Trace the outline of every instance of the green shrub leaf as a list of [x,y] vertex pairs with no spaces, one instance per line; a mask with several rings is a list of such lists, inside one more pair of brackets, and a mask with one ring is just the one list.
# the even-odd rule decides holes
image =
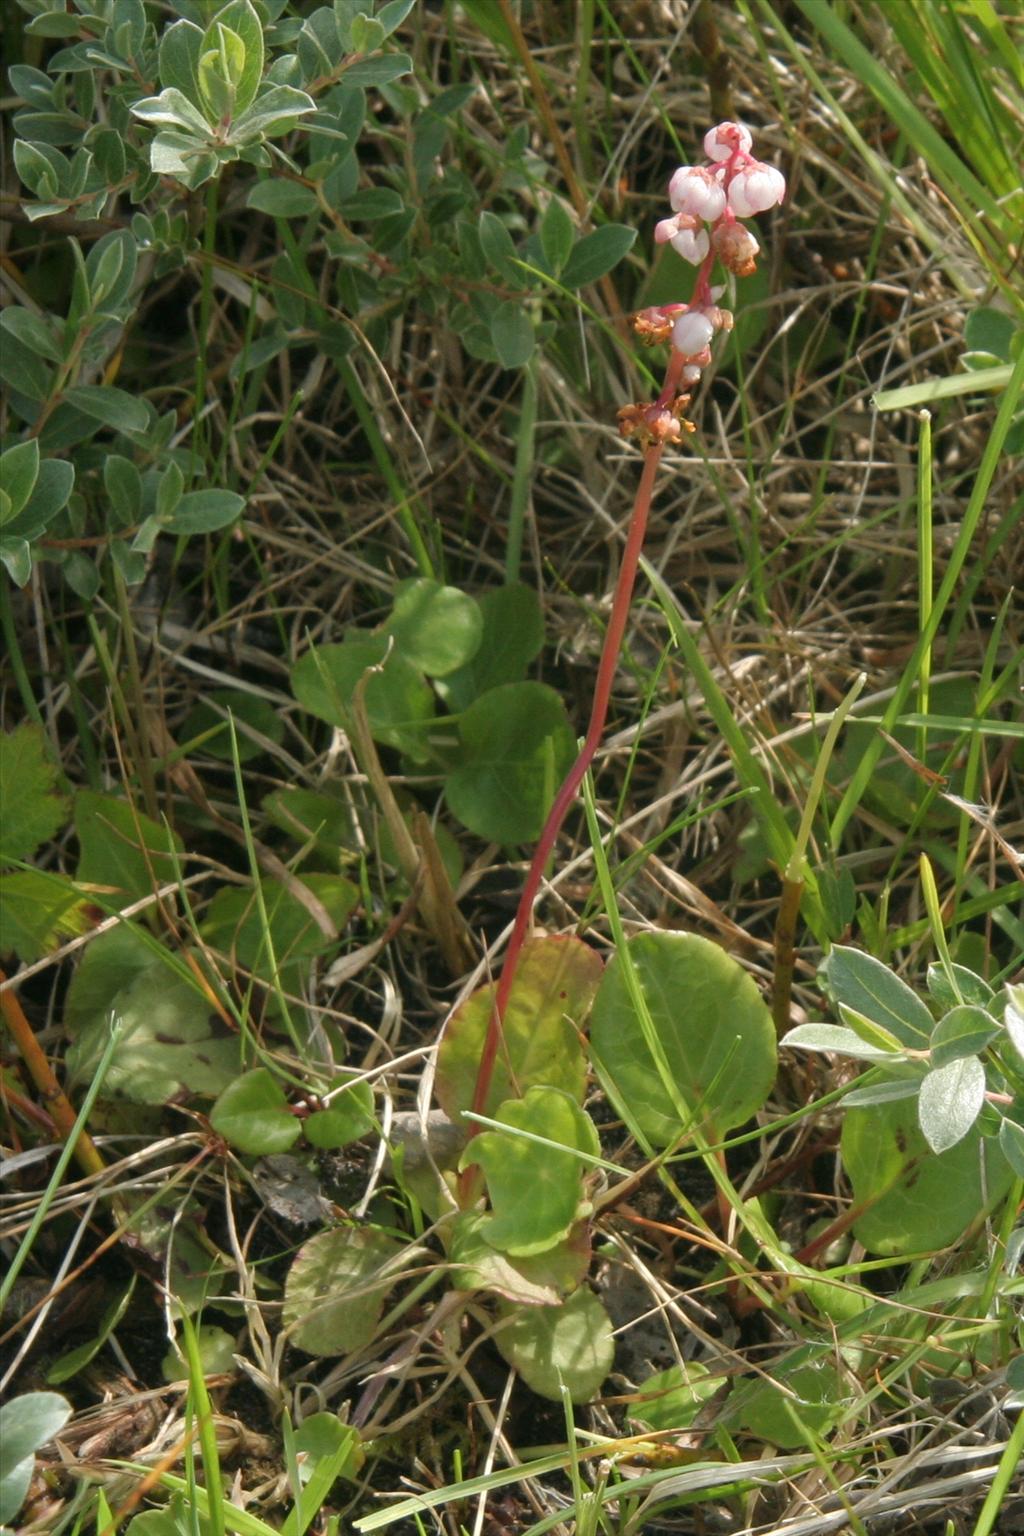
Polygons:
[[986,1083],[984,1067],[975,1055],[956,1058],[928,1072],[921,1084],[919,1098],[919,1124],[934,1153],[944,1152],[962,1140],[976,1120],[984,1103]]
[[50,1392],[29,1392],[11,1399],[0,1407],[0,1524],[11,1522],[19,1512],[29,1488],[34,1467],[35,1452],[61,1429],[71,1415],[71,1405],[60,1395]]
[[846,946],[834,945],[824,967],[830,991],[838,1004],[844,1004],[886,1030],[903,1045],[918,1049],[926,1049],[934,1021],[926,1006],[911,988],[882,963],[864,952]]
[[632,247],[637,237],[637,230],[626,225],[608,224],[583,237],[574,247],[561,275],[561,281],[568,289],[576,289],[594,282],[613,268]]
[[236,493],[221,489],[187,492],[177,502],[173,511],[162,520],[166,532],[189,535],[213,532],[231,524],[241,513],[245,505],[245,498]]

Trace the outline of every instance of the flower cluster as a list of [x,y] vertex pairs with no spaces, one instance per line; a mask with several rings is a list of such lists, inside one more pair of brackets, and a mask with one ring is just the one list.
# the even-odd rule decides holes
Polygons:
[[670,340],[673,348],[665,388],[653,406],[629,405],[619,412],[620,429],[625,436],[638,435],[648,442],[678,442],[682,432],[693,428],[681,415],[689,396],[676,394],[678,385],[693,386],[711,358],[710,345],[716,331],[732,329],[733,315],[716,304],[723,290],[710,287],[710,273],[716,259],[737,277],[752,274],[760,247],[752,232],[740,221],[784,201],[786,186],[780,171],[753,158],[751,133],[745,126],[727,121],[710,130],[703,141],[708,164],[680,167],[671,177],[668,193],[673,215],[660,221],[654,230],[657,244],[670,243],[680,256],[699,268],[692,301],[649,308],[634,318],[634,329],[646,345]]

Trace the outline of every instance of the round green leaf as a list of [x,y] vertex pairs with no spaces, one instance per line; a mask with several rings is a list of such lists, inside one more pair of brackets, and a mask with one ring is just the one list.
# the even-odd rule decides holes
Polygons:
[[[217,1375],[236,1372],[234,1356],[236,1345],[235,1338],[223,1329],[212,1325],[200,1324],[196,1330],[196,1343],[205,1376]],[[161,1373],[165,1381],[172,1382],[187,1379],[189,1372],[181,1351],[175,1346],[168,1350],[161,1363]]]
[[[579,1034],[601,976],[602,964],[597,954],[575,937],[548,937],[532,940],[522,950],[503,1025],[503,1043],[497,1058],[485,1112],[492,1117],[503,1102],[537,1084],[563,1089],[577,1102],[582,1102],[586,1069]],[[451,1015],[439,1048],[435,1085],[436,1097],[450,1120],[461,1125],[460,1114],[472,1106],[478,1066],[493,1005],[496,983],[475,990]]]
[[[236,962],[270,987],[278,982],[287,990],[300,990],[308,968],[308,959],[332,944],[308,909],[286,884],[276,879],[262,880],[263,911],[251,889],[234,886],[221,888],[210,903],[201,931],[209,943],[230,953]],[[311,872],[302,876],[302,884],[318,901],[339,931],[360,899],[356,887],[342,876]]]
[[105,1097],[121,1096],[136,1103],[163,1104],[186,1093],[214,1097],[238,1075],[240,1060],[239,1037],[228,1030],[195,983],[180,976],[157,958],[114,995],[108,1007],[88,1018],[67,1054],[67,1064],[74,1083],[89,1081],[109,1040],[110,1013],[120,1021],[122,1033],[104,1084]]
[[414,578],[400,584],[396,592],[392,615],[386,626],[386,632],[393,636],[400,652],[411,663],[429,676],[443,676],[466,664],[475,654],[480,644],[483,631],[483,620],[479,606],[473,598],[454,587],[446,586],[427,578]]
[[977,1126],[948,1151],[933,1154],[919,1126],[915,1098],[851,1109],[845,1114],[841,1139],[841,1156],[852,1186],[855,1207],[860,1211],[853,1232],[872,1253],[891,1256],[941,1248],[957,1239],[976,1217],[1002,1198],[1013,1174],[993,1140],[981,1137]]
[[286,1097],[279,1083],[266,1068],[260,1067],[247,1072],[226,1087],[217,1100],[210,1113],[210,1122],[214,1129],[232,1145],[244,1152],[263,1155],[287,1151],[301,1135],[301,1123],[290,1111]]
[[651,1144],[662,1148],[677,1139],[691,1118],[720,1134],[746,1121],[765,1104],[775,1078],[776,1063],[775,1033],[771,1017],[753,981],[731,955],[694,933],[646,933],[629,940],[628,957],[653,1030],[653,1044],[649,1041],[642,1011],[636,1007],[624,956],[618,953],[609,964],[595,999],[591,1024],[592,1058],[601,1081],[630,1124],[636,1125]]
[[614,1347],[611,1322],[598,1298],[584,1286],[557,1307],[524,1307],[515,1312],[503,1305],[502,1314],[509,1319],[493,1336],[501,1354],[531,1388],[541,1396],[557,1402],[561,1397],[561,1385],[565,1386],[573,1402],[588,1402],[599,1390],[613,1363]]
[[368,1134],[374,1128],[373,1093],[370,1084],[346,1074],[335,1079],[331,1086],[332,1096],[327,1106],[310,1114],[303,1123],[303,1131],[308,1142],[313,1146],[324,1149],[342,1148]]
[[493,1214],[484,1221],[483,1236],[493,1247],[518,1257],[539,1254],[565,1237],[580,1214],[582,1174],[589,1167],[572,1154],[575,1149],[596,1156],[599,1152],[598,1135],[589,1117],[570,1095],[552,1087],[533,1085],[522,1098],[503,1102],[495,1118],[504,1126],[545,1138],[545,1144],[513,1134],[487,1129],[471,1139],[459,1167],[480,1163],[485,1173]]
[[395,1279],[372,1284],[384,1265],[402,1250],[392,1238],[374,1229],[343,1228],[322,1232],[301,1248],[287,1276],[282,1320],[285,1327],[294,1327],[293,1342],[308,1353],[319,1356],[348,1355],[362,1348],[371,1339],[383,1307],[384,1299]]
[[400,748],[414,755],[423,755],[423,725],[434,716],[433,694],[420,672],[394,647],[389,651],[389,638],[384,635],[350,637],[341,643],[311,648],[292,668],[291,685],[296,698],[306,710],[332,725],[350,729],[349,709],[355,688],[370,668],[380,668],[368,677],[364,697],[371,732],[377,741]]
[[111,887],[125,900],[139,899],[149,894],[156,885],[175,881],[180,875],[181,838],[168,827],[151,820],[127,799],[83,789],[76,794],[74,804],[74,822],[80,849],[76,875],[77,881]]
[[576,745],[562,702],[552,689],[533,681],[496,687],[477,699],[458,720],[461,751],[446,783],[446,797],[453,813],[469,830],[486,839],[504,843],[517,843],[537,838],[557,788],[571,765]]

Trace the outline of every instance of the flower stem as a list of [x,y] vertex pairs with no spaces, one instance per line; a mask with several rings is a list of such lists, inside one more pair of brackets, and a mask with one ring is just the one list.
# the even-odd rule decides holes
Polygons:
[[[625,631],[657,473],[664,444],[652,443],[646,450],[645,461],[634,504],[597,673],[589,724],[583,745],[557,793],[537,843],[521,894],[498,985],[478,1069],[472,1108],[475,1114],[484,1114],[501,1039],[503,1023],[520,956],[528,934],[534,904],[542,882],[544,870],[566,816],[601,741],[608,711],[612,686]],[[473,1122],[469,1134],[474,1136],[481,1127]]]

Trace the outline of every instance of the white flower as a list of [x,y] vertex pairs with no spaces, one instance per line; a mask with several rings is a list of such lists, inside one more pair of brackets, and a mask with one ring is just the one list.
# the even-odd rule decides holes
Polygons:
[[674,173],[670,181],[668,192],[670,204],[677,214],[688,214],[702,220],[712,222],[721,216],[726,206],[725,192],[713,173],[704,167],[682,166]]
[[714,334],[714,326],[711,319],[704,313],[699,310],[691,310],[681,315],[674,323],[672,337],[673,347],[687,357],[696,357],[708,347]]
[[738,149],[744,154],[749,154],[752,144],[752,137],[750,132],[744,125],[732,122],[725,122],[708,131],[704,139],[704,150],[710,160],[720,162],[727,160]]
[[744,218],[766,210],[783,201],[786,189],[785,179],[779,171],[771,166],[755,161],[740,171],[731,179],[728,189],[728,205],[737,218]]
[[705,229],[697,229],[681,228],[671,239],[672,248],[686,261],[698,267],[709,251],[709,236]]

